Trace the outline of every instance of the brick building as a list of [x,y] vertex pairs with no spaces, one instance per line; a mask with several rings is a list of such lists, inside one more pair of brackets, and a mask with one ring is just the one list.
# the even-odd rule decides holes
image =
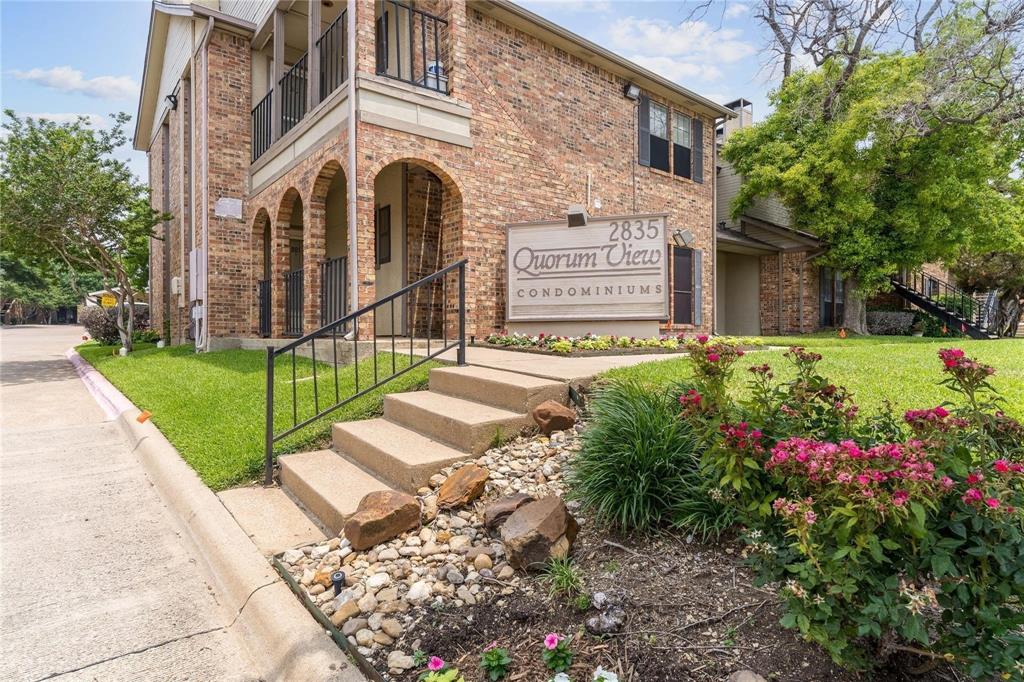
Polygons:
[[[149,153],[153,206],[172,215],[151,243],[151,314],[174,344],[194,340],[199,348],[225,347],[250,338],[300,336],[466,257],[467,333],[480,336],[506,326],[505,231],[508,224],[565,218],[567,207],[582,204],[592,216],[668,214],[670,317],[657,323],[665,330],[720,331],[731,304],[753,309],[761,330],[814,327],[789,311],[801,293],[796,255],[760,257],[758,291],[735,289],[728,305],[716,304],[716,289],[747,280],[725,271],[750,265],[734,255],[752,244],[727,245],[724,268],[720,239],[736,237],[716,226],[716,130],[735,113],[504,0],[323,0],[318,2],[259,0],[211,0],[189,3],[159,2],[153,7],[135,146]],[[378,334],[438,333],[441,318],[452,314],[447,284],[421,290],[401,302],[397,318],[377,321]]]

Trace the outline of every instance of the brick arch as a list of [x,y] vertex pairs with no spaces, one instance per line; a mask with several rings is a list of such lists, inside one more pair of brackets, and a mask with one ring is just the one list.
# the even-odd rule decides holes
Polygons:
[[345,179],[345,172],[340,162],[333,158],[324,162],[310,184],[303,206],[304,211],[303,226],[304,292],[305,296],[304,311],[304,321],[307,332],[321,327],[322,278],[320,265],[326,260],[327,248],[327,212],[326,199],[331,184],[337,178]]
[[259,281],[268,279],[271,274],[273,260],[272,253],[272,231],[270,215],[266,208],[260,206],[255,213],[251,226],[250,237],[250,288],[251,295],[249,309],[249,317],[251,332],[255,335],[260,335],[260,314]]
[[[432,175],[440,183],[439,202],[434,201],[429,220],[435,221],[435,229],[414,231],[413,226],[428,222],[427,208],[416,215],[409,213],[407,227],[409,234],[407,247],[419,239],[421,244],[430,243],[431,247],[420,251],[433,251],[435,258],[414,259],[412,254],[407,255],[407,281],[413,282],[463,258],[468,251],[466,247],[464,198],[460,183],[450,172],[435,161],[399,153],[377,159],[364,177],[365,189],[360,196],[359,224],[360,234],[370,235],[368,254],[360,256],[359,266],[362,274],[371,268],[374,243],[373,216],[377,178],[383,170],[395,164],[406,164],[429,172],[429,176],[419,174],[420,181],[427,183],[417,188],[416,176],[407,175],[409,198],[421,191],[423,196],[436,197],[429,185],[435,181],[425,179]],[[453,335],[458,320],[457,273],[450,273],[446,286],[439,280],[429,288],[418,291],[413,300],[413,314],[408,323],[418,337],[429,331],[440,336],[443,324],[448,326],[449,338]],[[467,305],[472,306],[471,293],[473,289],[472,270],[467,273]],[[375,289],[361,294],[361,302],[365,304],[377,298]],[[447,301],[447,310],[443,309],[443,301]],[[443,296],[445,288],[449,296]],[[360,276],[364,282],[368,277]]]

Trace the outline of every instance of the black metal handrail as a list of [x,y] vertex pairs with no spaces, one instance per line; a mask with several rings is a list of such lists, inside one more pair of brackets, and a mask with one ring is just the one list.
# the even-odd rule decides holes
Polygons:
[[987,299],[980,299],[953,285],[925,273],[921,269],[901,270],[893,279],[894,283],[900,285],[929,300],[933,304],[964,324],[968,324],[984,332],[997,333],[991,326],[997,317],[997,309]]
[[301,336],[303,331],[304,281],[304,271],[302,268],[289,272],[284,277],[285,299],[284,335],[289,336]]
[[259,333],[262,338],[268,338],[271,334],[271,279],[266,279],[257,281],[257,285],[259,308]]
[[[463,259],[352,312],[298,339],[278,348],[267,346],[265,449],[265,484],[270,485],[273,481],[274,444],[288,436],[430,360],[452,349],[457,349],[457,365],[465,366],[466,270],[468,259]],[[456,338],[449,340],[447,324],[442,324],[442,344],[432,349],[429,331],[426,340],[426,354],[414,361],[415,330],[409,328],[409,364],[401,369],[397,368],[395,335],[400,319],[395,316],[395,301],[406,295],[406,305],[411,305],[409,294],[438,280],[442,282],[442,309],[447,315],[447,274],[458,272],[458,330]],[[290,355],[291,373],[291,425],[280,432],[275,430],[275,359]],[[359,366],[359,321],[366,316],[372,316],[373,334],[372,338],[373,380],[369,386],[361,386]],[[330,358],[323,361],[333,364],[334,401],[321,409],[320,379],[324,372],[318,375],[316,345],[318,339],[331,343]],[[379,377],[377,356],[378,346],[378,327],[377,312],[386,306],[390,317],[390,333],[391,373],[385,377]],[[353,343],[354,382],[353,393],[344,397],[340,395],[338,341]],[[300,417],[298,406],[298,382],[312,380],[313,406],[312,415]],[[297,353],[308,345],[313,376],[297,379]],[[344,338],[347,328],[354,331],[350,339]]]
[[307,54],[302,55],[284,75],[279,82],[281,94],[281,134],[283,135],[300,122],[305,115],[306,111],[307,83]]
[[273,89],[264,96],[264,98],[251,110],[252,140],[251,160],[255,162],[271,145],[273,141],[272,136],[272,108]]
[[[376,33],[376,58],[378,75],[385,76],[444,94],[448,93],[448,78],[445,69],[448,62],[448,21],[398,0],[381,0],[381,15],[377,18]],[[392,46],[395,50],[392,60]]]
[[347,8],[342,10],[338,17],[331,23],[316,42],[320,54],[319,85],[319,101],[323,101],[343,83],[347,80]]

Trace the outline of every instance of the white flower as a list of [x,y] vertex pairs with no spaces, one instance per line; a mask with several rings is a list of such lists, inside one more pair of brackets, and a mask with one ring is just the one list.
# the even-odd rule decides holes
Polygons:
[[566,673],[560,672],[555,675],[550,682],[571,682],[570,678]]
[[594,682],[619,682],[618,678],[616,674],[605,670],[600,666],[593,672],[593,678]]

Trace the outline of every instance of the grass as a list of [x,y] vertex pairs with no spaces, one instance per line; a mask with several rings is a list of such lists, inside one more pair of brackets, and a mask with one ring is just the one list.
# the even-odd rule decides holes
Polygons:
[[[196,354],[189,345],[158,349],[145,344],[126,358],[114,356],[115,347],[90,344],[79,346],[78,352],[141,409],[152,411],[152,420],[211,489],[218,490],[254,480],[262,472],[265,428],[266,354],[260,351],[230,350]],[[280,432],[291,426],[294,413],[300,421],[314,414],[314,385],[317,390],[321,410],[335,403],[335,379],[333,366],[317,362],[317,377],[314,383],[312,361],[298,356],[295,363],[296,399],[292,401],[292,366],[290,356],[281,356],[275,364],[275,432]],[[277,453],[319,448],[329,439],[331,423],[369,418],[380,414],[385,393],[415,390],[426,386],[429,369],[439,365],[428,361],[277,443]],[[393,362],[397,372],[409,365],[409,356],[382,353],[377,356],[378,377],[390,376]],[[351,365],[339,368],[337,386],[340,397],[355,393],[356,367]],[[359,362],[359,388],[364,389],[374,377],[374,361],[372,357]]]
[[584,587],[583,581],[572,559],[568,557],[562,558],[552,557],[544,567],[540,575],[540,581],[547,585],[551,597],[562,595],[572,597],[583,593]]
[[[823,355],[819,368],[822,375],[851,390],[863,414],[887,409],[887,404],[900,413],[908,409],[931,407],[954,398],[954,393],[937,384],[943,376],[937,354],[939,348],[960,347],[970,356],[996,368],[991,382],[1005,400],[1003,410],[1018,419],[1024,419],[1024,339],[1007,339],[987,341],[914,337],[854,337],[839,339],[834,333],[789,337],[760,337],[767,346],[803,345]],[[664,386],[689,376],[690,368],[685,357],[610,370],[605,377],[632,378],[654,386]],[[794,376],[793,368],[783,356],[784,348],[750,352],[736,364],[732,385],[739,392],[745,391],[748,366],[765,363],[771,364],[777,379],[788,380]]]

